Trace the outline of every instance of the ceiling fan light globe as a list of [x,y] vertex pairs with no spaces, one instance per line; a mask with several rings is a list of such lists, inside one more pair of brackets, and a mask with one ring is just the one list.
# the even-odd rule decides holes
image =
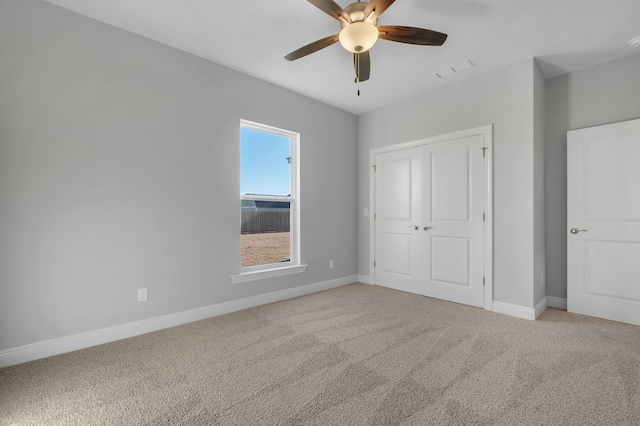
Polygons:
[[342,46],[347,50],[354,53],[361,53],[370,49],[377,41],[379,34],[378,29],[376,26],[366,22],[353,22],[343,28],[339,34],[339,40]]

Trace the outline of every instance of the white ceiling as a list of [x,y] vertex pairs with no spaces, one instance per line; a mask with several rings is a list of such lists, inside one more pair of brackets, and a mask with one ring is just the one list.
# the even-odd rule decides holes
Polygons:
[[[634,49],[626,42],[640,33],[640,0],[397,0],[380,18],[379,25],[399,25],[421,27],[446,33],[450,36],[442,47],[418,46],[380,40],[371,50],[371,79],[361,84],[361,96],[357,97],[351,54],[337,44],[293,62],[284,60],[285,55],[310,42],[339,32],[339,23],[305,0],[226,0],[47,0],[49,2],[201,57],[356,114],[361,114],[527,58],[535,57],[547,78],[640,52],[640,48]],[[476,68],[442,79],[435,76],[435,72],[468,59],[476,64]],[[351,1],[336,0],[343,8]]]

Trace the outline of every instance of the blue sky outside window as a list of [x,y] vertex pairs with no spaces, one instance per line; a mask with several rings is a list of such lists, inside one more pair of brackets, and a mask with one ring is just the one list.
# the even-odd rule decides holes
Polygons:
[[241,195],[249,194],[279,196],[289,196],[291,192],[291,166],[288,160],[291,156],[291,138],[242,126],[240,130],[240,150],[241,162],[240,191]]

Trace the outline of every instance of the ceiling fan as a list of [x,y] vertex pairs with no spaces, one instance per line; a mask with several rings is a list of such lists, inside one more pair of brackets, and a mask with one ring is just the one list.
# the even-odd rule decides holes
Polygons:
[[370,76],[370,57],[369,50],[379,38],[397,42],[420,45],[441,46],[447,38],[447,34],[420,28],[401,26],[378,26],[378,17],[396,0],[371,0],[367,3],[359,1],[351,4],[344,9],[332,0],[308,0],[310,3],[340,22],[342,30],[338,33],[321,39],[304,46],[286,55],[285,59],[291,61],[301,58],[331,45],[339,41],[344,48],[353,53],[356,76],[356,82],[367,81]]

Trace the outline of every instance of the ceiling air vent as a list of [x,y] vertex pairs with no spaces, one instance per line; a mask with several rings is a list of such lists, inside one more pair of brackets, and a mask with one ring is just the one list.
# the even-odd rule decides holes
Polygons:
[[448,67],[437,72],[435,74],[437,77],[442,78],[449,76],[453,74],[461,72],[476,67],[470,60],[468,60],[458,64]]

